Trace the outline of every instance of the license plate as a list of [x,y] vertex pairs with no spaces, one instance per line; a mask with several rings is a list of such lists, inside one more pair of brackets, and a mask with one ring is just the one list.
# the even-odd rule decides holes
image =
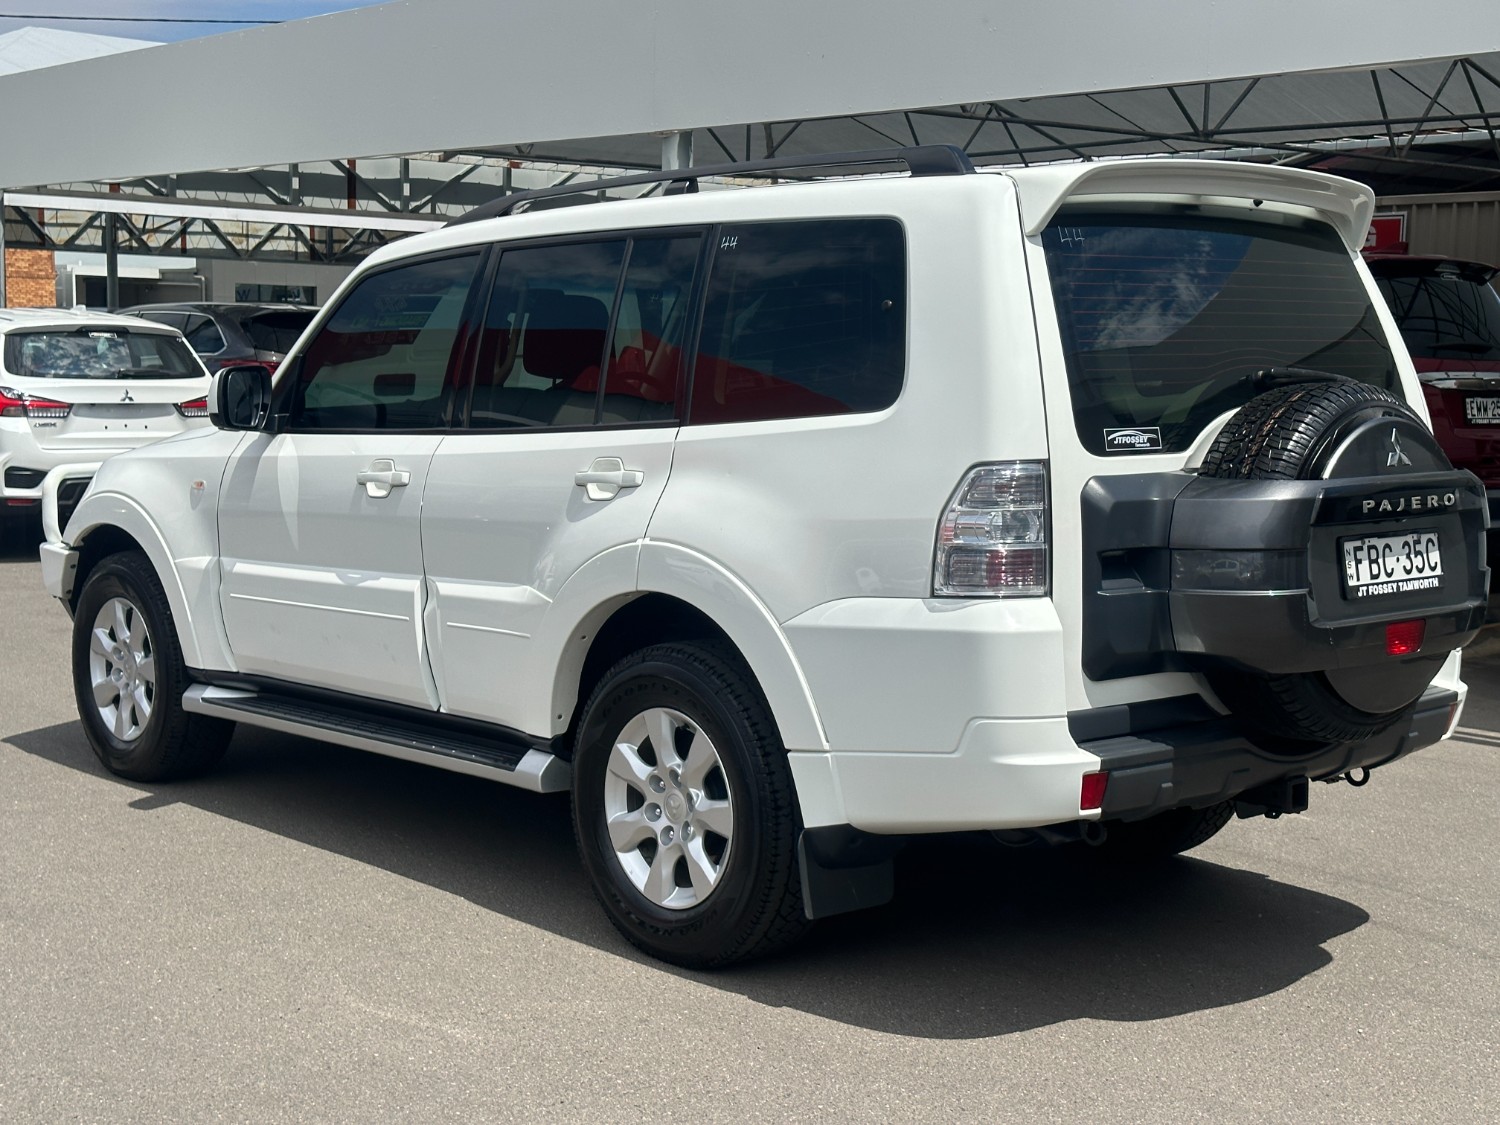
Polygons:
[[1471,424],[1484,425],[1500,425],[1500,397],[1467,397],[1464,404],[1466,422]]
[[1358,598],[1403,593],[1441,587],[1442,568],[1439,537],[1435,531],[1421,531],[1412,533],[1341,539],[1346,589],[1349,596]]

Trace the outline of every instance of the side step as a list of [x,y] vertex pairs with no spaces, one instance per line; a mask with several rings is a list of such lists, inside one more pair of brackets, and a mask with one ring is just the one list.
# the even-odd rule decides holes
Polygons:
[[440,727],[441,717],[436,715],[432,725],[395,718],[378,717],[334,704],[238,689],[198,684],[188,688],[183,697],[183,709],[285,733],[307,737],[484,778],[540,793],[567,791],[572,781],[570,764],[543,750]]

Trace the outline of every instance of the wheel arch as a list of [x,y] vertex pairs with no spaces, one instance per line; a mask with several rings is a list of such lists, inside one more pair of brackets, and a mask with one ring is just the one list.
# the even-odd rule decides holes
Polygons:
[[[185,664],[191,668],[205,667],[204,653],[198,642],[197,614],[161,531],[147,513],[132,500],[118,493],[88,494],[70,521],[69,529],[73,534],[72,547],[80,553],[69,602],[74,608],[91,572],[103,559],[121,551],[138,550],[146,555],[163,586],[169,605]],[[217,573],[216,568],[206,567],[203,573]],[[200,590],[199,602],[204,601]]]
[[600,601],[578,618],[559,654],[553,692],[553,716],[567,717],[567,730],[571,733],[579,709],[607,669],[629,652],[662,641],[714,638],[729,644],[742,658],[767,701],[787,749],[826,750],[828,746],[810,689],[786,637],[767,607],[732,574],[708,558],[681,546],[649,542],[641,545],[634,590]]

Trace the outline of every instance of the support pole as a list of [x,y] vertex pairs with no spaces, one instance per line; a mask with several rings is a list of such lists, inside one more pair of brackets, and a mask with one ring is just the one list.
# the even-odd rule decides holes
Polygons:
[[5,265],[6,245],[4,216],[5,212],[4,194],[0,192],[0,308],[8,307],[6,295],[6,274]]
[[104,234],[104,246],[106,258],[106,307],[111,310],[119,306],[119,275],[117,237],[117,221],[115,213],[107,213],[105,217]]
[[667,134],[662,138],[661,155],[661,169],[668,170],[691,167],[693,162],[693,135],[691,131],[679,131]]

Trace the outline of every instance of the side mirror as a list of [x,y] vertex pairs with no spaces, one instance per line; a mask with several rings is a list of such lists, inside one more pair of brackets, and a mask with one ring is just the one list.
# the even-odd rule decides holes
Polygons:
[[270,413],[272,398],[272,380],[270,368],[257,364],[225,366],[215,374],[209,396],[209,414],[211,423],[220,429],[233,430],[259,430],[264,428]]

